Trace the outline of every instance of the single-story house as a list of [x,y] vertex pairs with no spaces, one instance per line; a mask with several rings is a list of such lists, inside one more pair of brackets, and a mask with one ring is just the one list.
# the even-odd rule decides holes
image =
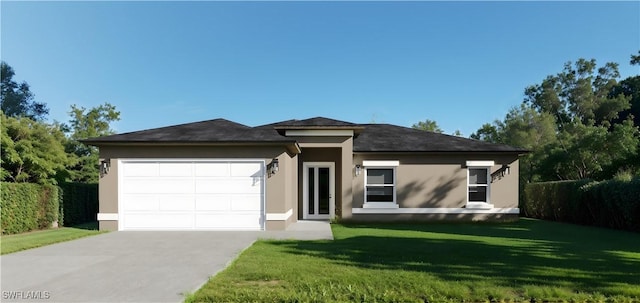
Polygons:
[[101,162],[101,175],[99,183],[99,212],[97,216],[101,230],[281,230],[297,220],[330,219],[337,218],[344,221],[499,220],[517,219],[518,215],[518,157],[527,151],[519,148],[387,124],[358,124],[319,117],[302,120],[291,120],[253,127],[222,119],[211,120],[88,139],[82,142],[99,147]]

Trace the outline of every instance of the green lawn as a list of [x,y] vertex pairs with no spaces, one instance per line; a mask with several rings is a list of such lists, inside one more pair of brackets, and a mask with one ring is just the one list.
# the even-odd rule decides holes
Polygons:
[[499,302],[542,301],[593,302],[640,302],[640,234],[527,219],[522,219],[518,222],[498,224],[332,225],[335,241],[259,241],[247,250],[228,268],[213,278],[197,292],[187,297],[187,302],[440,302]]
[[95,222],[74,227],[65,227],[54,229],[45,230],[13,235],[4,235],[0,237],[0,253],[2,255],[19,251],[43,246],[75,239],[88,236],[95,235],[101,233],[97,228]]

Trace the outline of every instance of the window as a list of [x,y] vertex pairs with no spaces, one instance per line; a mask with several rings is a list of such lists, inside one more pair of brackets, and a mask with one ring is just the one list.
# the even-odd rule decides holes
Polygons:
[[487,203],[489,202],[488,195],[488,189],[489,185],[488,180],[488,168],[469,168],[468,189],[468,202],[482,202]]
[[365,203],[370,202],[382,202],[395,203],[395,168],[370,168],[366,170],[366,175],[365,179],[366,185]]
[[466,163],[468,175],[467,182],[467,208],[471,208],[490,209],[494,207],[490,203],[491,192],[490,183],[491,178],[490,176],[491,168],[495,165],[494,161],[467,161]]
[[400,208],[396,202],[396,169],[399,165],[399,160],[365,160],[361,163],[364,167],[364,201],[363,208]]

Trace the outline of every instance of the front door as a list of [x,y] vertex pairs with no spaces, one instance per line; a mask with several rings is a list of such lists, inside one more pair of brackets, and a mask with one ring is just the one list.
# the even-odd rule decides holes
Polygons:
[[303,215],[303,219],[329,219],[334,217],[335,212],[334,185],[335,183],[334,162],[305,162],[303,166]]

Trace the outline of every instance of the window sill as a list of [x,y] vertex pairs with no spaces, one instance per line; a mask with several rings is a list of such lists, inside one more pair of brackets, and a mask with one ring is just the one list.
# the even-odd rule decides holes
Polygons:
[[393,202],[366,202],[365,204],[364,202],[363,208],[381,208],[385,209],[394,208],[399,208],[399,205]]
[[490,209],[494,208],[494,205],[492,204],[487,203],[483,202],[469,202],[466,204],[466,208],[469,209]]

